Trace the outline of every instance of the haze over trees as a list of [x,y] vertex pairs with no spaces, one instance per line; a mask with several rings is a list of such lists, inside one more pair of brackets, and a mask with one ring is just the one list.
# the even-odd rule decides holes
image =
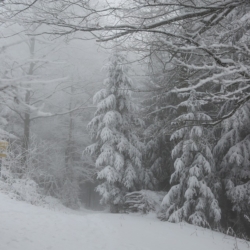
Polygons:
[[[61,1],[41,0],[6,0],[1,2],[0,10],[1,18],[1,67],[0,92],[1,100],[0,127],[1,137],[10,141],[12,146],[6,165],[10,165],[12,181],[29,179],[38,185],[41,193],[56,197],[69,207],[77,208],[83,199],[81,193],[88,189],[88,185],[96,186],[102,203],[113,212],[138,211],[147,212],[154,209],[159,219],[174,222],[185,221],[192,224],[225,232],[229,231],[235,236],[245,238],[250,237],[250,34],[250,2],[246,0],[146,0],[122,0],[118,1],[70,0]],[[98,54],[88,52],[95,41],[99,42],[101,54],[106,48],[105,58],[109,57],[108,66],[101,72],[92,70],[97,65],[101,67],[103,63]],[[13,52],[9,49],[21,46],[23,51]],[[85,46],[84,53],[78,52]]]

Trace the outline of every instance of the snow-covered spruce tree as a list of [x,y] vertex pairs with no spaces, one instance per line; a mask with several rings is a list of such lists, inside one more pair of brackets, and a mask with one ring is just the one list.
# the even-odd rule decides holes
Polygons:
[[187,112],[174,120],[173,124],[181,127],[172,134],[171,139],[172,140],[177,143],[172,152],[172,157],[175,158],[174,167],[175,170],[171,177],[170,183],[173,185],[168,193],[164,198],[162,202],[162,209],[159,215],[160,218],[172,222],[186,221],[192,224],[205,227],[213,226],[219,222],[221,217],[221,211],[213,193],[208,185],[208,179],[214,168],[213,156],[206,140],[206,129],[198,124],[211,119],[210,117],[201,111],[201,106],[207,103],[197,98],[198,94],[192,90],[187,100],[179,104],[178,107],[186,108]]
[[[248,219],[250,216],[250,102],[246,102],[240,109],[235,112],[233,116],[223,121],[222,126],[221,137],[214,149],[214,154],[218,171],[222,180],[222,186],[220,200],[222,211],[223,226],[226,228],[232,227],[236,234],[249,232],[250,224]],[[231,109],[229,108],[227,102],[223,107]],[[248,233],[248,237],[250,237],[250,233]]]
[[170,176],[173,171],[173,161],[171,155],[172,142],[169,140],[171,120],[176,119],[176,111],[172,101],[173,96],[178,100],[175,93],[168,94],[161,90],[153,92],[150,96],[149,95],[143,103],[144,107],[144,113],[146,118],[146,128],[144,131],[144,136],[146,139],[145,156],[144,165],[148,170],[151,175],[148,187],[148,189],[153,190],[169,190],[170,186],[169,185]]
[[97,110],[93,119],[88,125],[95,143],[87,147],[85,151],[96,157],[95,165],[98,171],[97,178],[102,182],[96,189],[102,197],[101,203],[110,205],[111,212],[119,212],[123,204],[126,192],[137,190],[139,183],[139,178],[142,167],[142,156],[143,144],[138,137],[136,133],[136,127],[141,126],[143,122],[135,116],[136,106],[132,103],[130,90],[132,82],[128,75],[128,67],[124,56],[116,52],[111,56],[108,69],[108,77],[104,82],[105,88],[96,93],[93,99],[95,104],[97,104]]
[[173,172],[173,161],[171,155],[171,149],[173,144],[170,140],[171,130],[172,132],[171,123],[178,115],[176,107],[184,98],[180,99],[177,93],[168,92],[168,89],[174,86],[185,86],[187,77],[187,72],[183,70],[183,67],[178,65],[175,68],[163,62],[171,60],[171,54],[163,51],[157,51],[157,49],[152,43],[151,48],[152,52],[150,58],[147,74],[151,77],[146,83],[147,88],[153,91],[144,96],[145,99],[142,104],[144,108],[143,113],[146,123],[146,128],[144,131],[144,136],[146,139],[146,154],[144,164],[151,172],[153,175],[153,179],[151,176],[151,185],[149,185],[149,189],[167,190],[171,187],[169,183],[171,175]]

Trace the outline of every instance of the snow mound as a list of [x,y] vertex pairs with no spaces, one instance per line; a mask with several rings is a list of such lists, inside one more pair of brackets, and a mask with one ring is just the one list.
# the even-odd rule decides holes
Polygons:
[[125,209],[126,211],[135,212],[147,213],[151,211],[158,211],[159,208],[162,200],[165,194],[165,192],[155,192],[148,190],[140,190],[142,191],[138,191],[127,193],[125,197]]

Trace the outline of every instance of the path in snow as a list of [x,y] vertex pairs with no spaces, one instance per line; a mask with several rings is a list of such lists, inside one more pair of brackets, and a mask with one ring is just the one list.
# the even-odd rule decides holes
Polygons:
[[151,216],[111,214],[90,212],[76,213],[72,211],[72,213],[48,210],[44,208],[33,206],[24,202],[12,200],[7,196],[0,193],[0,250],[231,250],[236,249],[243,250],[250,249],[247,242],[237,240],[238,248],[235,248],[235,239],[224,235],[185,224],[185,225],[167,223],[161,222]]

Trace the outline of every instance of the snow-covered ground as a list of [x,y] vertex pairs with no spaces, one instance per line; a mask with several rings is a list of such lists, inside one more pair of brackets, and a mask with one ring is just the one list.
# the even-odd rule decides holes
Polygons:
[[249,243],[241,240],[232,238],[225,235],[185,224],[173,224],[159,221],[152,216],[144,216],[136,214],[129,215],[125,214],[113,214],[83,211],[79,212],[71,211],[67,210],[63,211],[55,211],[11,199],[7,195],[0,193],[0,250],[100,250],[186,250],[230,250],[237,249],[244,250],[250,248]]

